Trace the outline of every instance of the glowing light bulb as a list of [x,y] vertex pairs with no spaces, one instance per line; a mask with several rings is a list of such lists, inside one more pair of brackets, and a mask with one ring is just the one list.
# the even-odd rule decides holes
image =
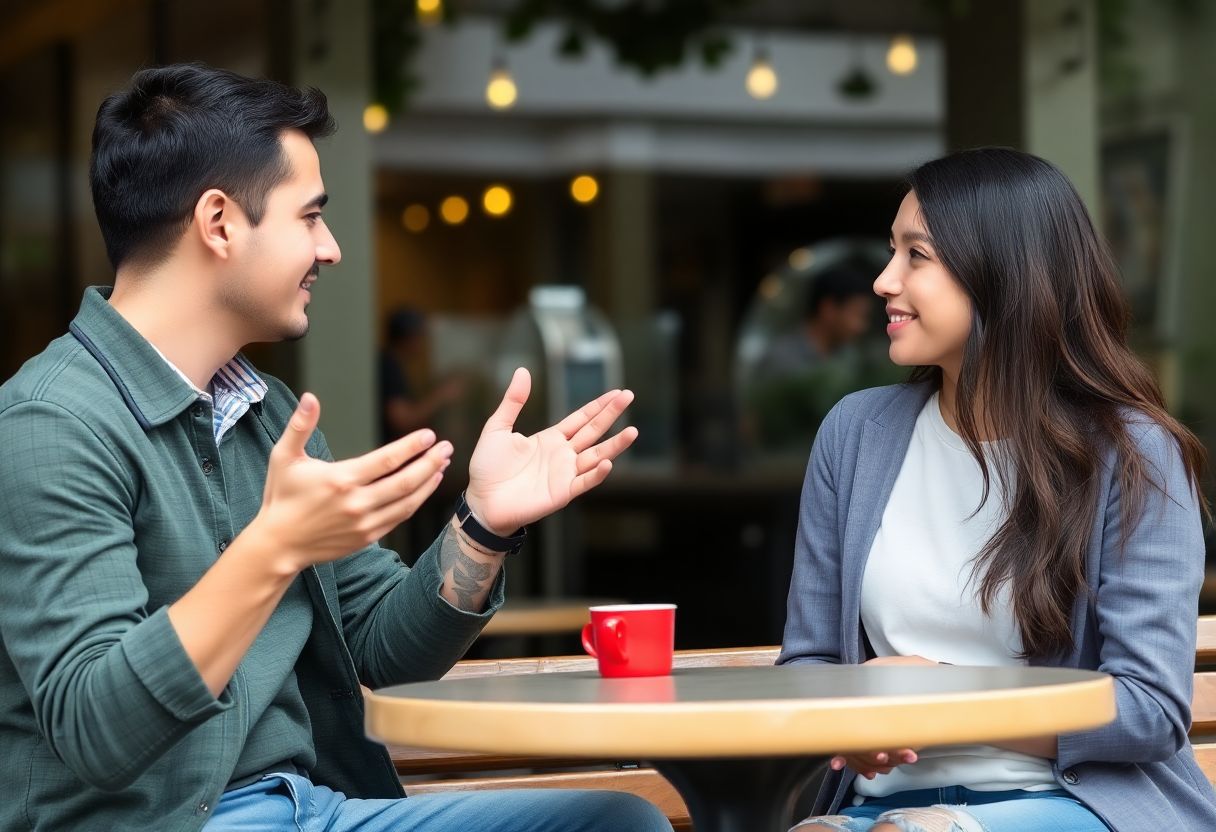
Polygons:
[[513,77],[505,64],[499,63],[491,72],[486,89],[486,100],[491,107],[497,110],[505,110],[510,108],[515,104],[518,97],[518,89]]
[[570,187],[571,196],[577,202],[584,204],[588,204],[592,202],[597,198],[599,189],[599,184],[595,177],[590,175],[585,174],[575,177],[572,181]]
[[420,233],[426,230],[430,223],[430,212],[424,205],[415,203],[410,205],[403,211],[402,218],[402,224],[405,229],[413,233]]
[[366,107],[363,114],[363,123],[366,130],[372,134],[377,134],[383,132],[389,124],[389,116],[387,108],[383,105],[378,103],[373,103]]
[[887,67],[895,75],[908,75],[914,72],[918,63],[918,54],[912,37],[907,35],[896,35],[891,41],[886,56]]
[[746,89],[753,98],[760,100],[767,100],[775,95],[779,86],[779,78],[767,55],[764,51],[757,51],[756,56],[747,74],[746,81]]
[[486,189],[483,195],[483,207],[487,214],[494,217],[501,217],[510,212],[513,202],[512,192],[507,187],[500,185],[493,185]]
[[459,196],[449,196],[441,202],[440,211],[441,216],[445,222],[451,225],[460,225],[466,220],[469,214],[469,204],[465,199]]

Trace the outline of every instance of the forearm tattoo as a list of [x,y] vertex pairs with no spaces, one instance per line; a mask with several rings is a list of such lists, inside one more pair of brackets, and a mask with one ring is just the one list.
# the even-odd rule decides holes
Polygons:
[[458,600],[458,608],[464,611],[481,612],[477,596],[487,592],[495,574],[495,570],[492,564],[478,562],[461,551],[456,530],[449,529],[441,545],[440,552],[440,560],[445,583],[449,581],[448,573],[451,572],[450,585]]

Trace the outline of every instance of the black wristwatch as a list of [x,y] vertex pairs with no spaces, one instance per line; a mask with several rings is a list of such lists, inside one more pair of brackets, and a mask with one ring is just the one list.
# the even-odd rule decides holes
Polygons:
[[461,491],[455,511],[457,521],[462,532],[478,545],[493,552],[503,552],[507,554],[515,554],[521,549],[527,535],[527,528],[521,527],[508,537],[498,535],[483,526],[473,514],[467,502],[465,492]]

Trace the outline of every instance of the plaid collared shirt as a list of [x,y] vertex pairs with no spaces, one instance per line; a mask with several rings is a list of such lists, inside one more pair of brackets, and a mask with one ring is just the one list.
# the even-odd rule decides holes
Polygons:
[[[262,401],[269,387],[257,374],[252,364],[239,353],[217,372],[212,380],[213,402],[213,431],[218,447],[223,436],[249,409],[252,404]],[[211,399],[207,393],[201,393]]]
[[262,401],[268,390],[267,384],[259,377],[251,363],[239,354],[218,370],[211,382],[212,393],[198,389],[181,370],[164,356],[159,349],[152,345],[161,358],[198,394],[199,398],[213,406],[213,432],[217,447],[221,444],[224,435],[249,409],[252,404]]

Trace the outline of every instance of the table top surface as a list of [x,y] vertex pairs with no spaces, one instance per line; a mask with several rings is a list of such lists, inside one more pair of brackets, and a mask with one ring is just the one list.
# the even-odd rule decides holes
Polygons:
[[1106,724],[1115,718],[1114,685],[1106,674],[1052,667],[793,666],[677,669],[671,676],[607,680],[592,672],[552,673],[457,679],[404,685],[378,690],[368,698],[366,725],[369,736],[385,741],[425,747],[497,753],[657,759],[661,758],[788,755],[995,741],[1081,730]]

